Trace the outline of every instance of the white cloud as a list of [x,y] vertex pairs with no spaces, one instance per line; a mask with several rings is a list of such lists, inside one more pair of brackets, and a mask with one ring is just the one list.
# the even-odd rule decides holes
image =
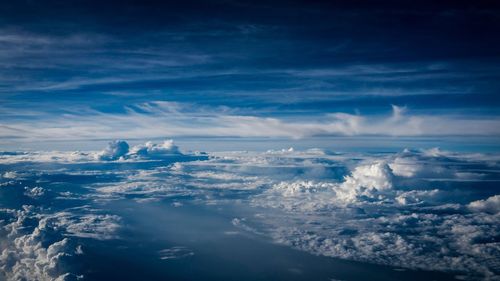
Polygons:
[[115,160],[119,159],[124,156],[129,152],[129,147],[128,143],[122,140],[114,140],[116,141],[109,142],[108,145],[101,153],[97,154],[97,158],[100,160]]
[[[498,234],[497,225],[500,197],[496,196],[473,202],[466,207],[478,213],[468,214],[463,212],[463,206],[454,202],[460,199],[444,190],[436,189],[423,189],[411,186],[399,185],[400,179],[414,178],[419,174],[426,176],[430,170],[448,163],[451,156],[456,169],[467,169],[468,157],[455,154],[444,157],[442,153],[429,155],[423,153],[406,151],[380,160],[366,160],[351,170],[342,182],[284,181],[274,185],[253,197],[252,204],[262,207],[284,210],[285,214],[269,211],[254,220],[266,225],[265,232],[272,237],[274,241],[316,254],[407,268],[447,271],[458,271],[467,279],[495,279],[495,262],[485,262],[500,257],[500,247],[497,242],[485,243],[477,241],[488,241]],[[416,170],[400,169],[395,172],[386,164],[403,155],[419,161],[413,163],[417,164],[427,160],[427,166]],[[409,161],[404,165],[409,165],[414,162]],[[481,157],[475,156],[476,161]]]
[[[137,145],[129,149],[129,144],[123,140],[115,140],[108,143],[106,147],[101,151],[90,151],[86,152],[74,151],[32,151],[11,155],[0,155],[0,163],[6,164],[10,164],[22,162],[49,162],[72,163],[77,162],[81,163],[90,162],[113,161],[129,162],[138,160],[139,161],[175,158],[181,156],[203,156],[203,153],[196,152],[186,155],[182,153],[178,146],[174,144],[173,140],[166,140],[162,143],[158,144],[151,142],[146,142],[145,144]],[[20,176],[19,172],[9,171],[1,175],[2,178],[12,178]]]
[[385,116],[368,116],[339,113],[326,114],[310,121],[302,121],[247,115],[236,115],[217,108],[199,108],[195,105],[158,102],[152,102],[137,106],[141,111],[129,107],[126,114],[113,114],[90,110],[77,112],[60,117],[47,116],[26,122],[9,120],[9,124],[0,124],[0,134],[26,140],[64,140],[87,139],[156,138],[166,136],[228,136],[251,137],[280,137],[297,138],[322,135],[345,135],[350,136],[361,135],[410,136],[432,135],[436,136],[457,135],[499,135],[500,119],[492,117],[481,118],[462,116],[411,115],[400,107],[394,106],[392,114]]
[[[439,180],[457,180],[461,181],[470,180],[480,180],[486,175],[475,170],[473,166],[483,162],[486,165],[496,165],[495,163],[498,159],[498,155],[472,154],[462,154],[443,151],[438,148],[432,148],[423,150],[413,151],[407,149],[390,157],[388,164],[395,176],[406,178],[421,178]],[[454,163],[459,162],[466,166],[458,168]],[[470,165],[472,168],[465,167]]]
[[53,220],[55,225],[64,229],[64,235],[87,238],[91,238],[99,240],[106,240],[118,238],[117,232],[121,227],[120,222],[121,218],[115,215],[110,215],[106,214],[102,215],[94,214],[89,214],[79,215],[66,212],[61,212],[48,217]]
[[249,226],[246,222],[246,218],[234,218],[231,220],[231,224],[235,227],[239,229],[243,230],[249,233],[252,233],[258,235],[262,235],[262,233],[255,228],[251,226]]
[[23,235],[24,229],[28,227],[29,221],[37,217],[33,212],[33,207],[26,206],[24,210],[16,211],[11,223],[5,225],[3,228],[7,233],[8,239],[3,242],[1,246],[0,265],[0,278],[2,275],[8,280],[66,280],[72,276],[76,277],[76,275],[70,273],[65,262],[68,258],[75,254],[76,249],[71,245],[68,238],[63,238],[55,241],[50,238],[53,230],[53,226],[49,218],[43,218],[38,221],[38,225],[31,231]]
[[43,197],[45,194],[45,189],[41,187],[37,186],[38,187],[29,188],[31,187],[25,187],[25,192],[24,194],[29,197],[36,199],[37,198]]
[[133,147],[130,152],[131,155],[135,155],[140,157],[153,158],[172,155],[178,155],[182,154],[179,149],[174,143],[172,139],[166,140],[161,144],[155,144],[151,142],[147,142],[143,145],[138,145]]
[[475,212],[485,212],[489,213],[496,214],[500,212],[500,195],[496,195],[488,198],[484,200],[479,200],[471,202],[468,206],[469,209]]
[[165,260],[178,259],[194,256],[195,253],[191,250],[185,247],[181,246],[177,246],[170,248],[161,250],[157,253],[159,254],[161,260]]
[[260,195],[255,196],[253,204],[263,206],[288,210],[299,210],[306,213],[313,213],[320,210],[329,209],[334,209],[348,205],[362,204],[372,200],[379,201],[389,199],[395,201],[396,191],[392,190],[392,174],[386,163],[381,162],[360,165],[353,170],[350,175],[345,176],[343,182],[330,182],[308,181],[299,180],[295,181],[285,181],[275,184],[265,191]]
[[105,161],[133,159],[137,158],[142,159],[157,159],[174,156],[178,156],[183,155],[179,149],[174,143],[172,139],[163,141],[163,143],[157,144],[149,141],[144,144],[134,146],[129,151],[129,146],[127,142],[122,140],[117,140],[110,142],[106,148],[102,151],[96,155],[96,159]]
[[423,165],[413,158],[407,157],[396,157],[390,164],[389,162],[389,166],[395,175],[409,178],[413,177],[419,172],[423,169]]
[[[72,171],[70,165],[56,172],[71,175],[95,175],[95,182],[85,183],[87,194],[70,193],[66,196],[85,198],[102,206],[114,199],[131,200],[145,204],[161,201],[163,206],[191,206],[197,204],[211,205],[236,204],[237,208],[219,208],[220,212],[231,210],[232,224],[240,234],[251,233],[315,254],[408,268],[459,272],[470,279],[494,279],[496,272],[495,262],[500,256],[500,246],[495,240],[498,234],[499,195],[465,204],[464,194],[451,191],[427,179],[461,180],[473,177],[469,173],[480,170],[485,179],[497,179],[498,156],[478,154],[462,154],[442,151],[438,149],[424,150],[406,150],[400,153],[369,154],[357,153],[338,154],[316,149],[309,150],[289,149],[256,152],[246,151],[209,153],[206,160],[150,165],[159,162],[148,158],[178,156],[179,150],[171,141],[158,144],[148,143],[134,147],[126,154],[120,153],[123,162],[134,163],[130,169],[125,165],[116,170]],[[33,214],[36,220],[45,219],[45,224],[41,229],[55,229],[59,236],[51,244],[67,239],[69,246],[62,251],[71,255],[81,254],[81,248],[71,244],[78,237],[97,239],[110,239],[119,238],[121,218],[85,209],[82,213],[77,210],[66,210],[47,215]],[[67,163],[71,154],[32,152],[8,157],[22,159],[31,165],[37,159]],[[158,258],[171,259],[191,251],[176,247],[158,251]],[[14,219],[6,221],[16,230],[10,234],[9,239],[33,234],[34,230],[24,233],[23,223]],[[84,161],[95,162],[93,152],[79,152],[75,158],[79,168],[86,167]],[[112,167],[116,164],[103,161],[96,166]],[[102,179],[104,175],[117,177],[110,182]],[[479,195],[473,185],[466,191]],[[17,176],[30,177],[26,172],[16,172]],[[31,193],[31,189],[24,190],[21,184],[21,192]],[[72,272],[63,270],[57,276]],[[235,234],[230,228],[225,234]],[[54,191],[47,187],[46,194]]]
[[[78,280],[84,277],[73,272],[74,266],[74,256],[83,254],[82,248],[71,239],[73,236],[103,240],[117,238],[116,233],[119,228],[119,217],[111,215],[85,214],[78,215],[74,213],[62,212],[51,214],[41,214],[39,208],[25,205],[21,210],[9,209],[0,209],[0,213],[5,220],[0,220],[0,234],[5,236],[0,245],[0,278],[11,280]],[[37,224],[32,226],[33,221]]]
[[370,197],[377,196],[378,193],[392,188],[392,172],[389,167],[385,162],[377,162],[372,164],[359,166],[355,168],[351,175],[345,177],[344,182],[339,187],[338,191],[336,192],[338,197],[347,202],[354,202],[358,196],[365,196]]
[[2,176],[3,178],[8,179],[16,179],[18,176],[16,172],[12,171],[7,171],[9,172],[5,172]]
[[438,189],[434,189],[432,190],[412,190],[404,192],[402,192],[395,198],[398,203],[402,205],[414,204],[418,204],[422,203],[426,200],[432,199],[439,194],[439,190]]

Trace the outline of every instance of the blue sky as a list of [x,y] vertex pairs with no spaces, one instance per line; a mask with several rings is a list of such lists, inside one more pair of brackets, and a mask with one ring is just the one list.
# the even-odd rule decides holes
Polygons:
[[0,280],[464,280],[499,280],[500,248],[500,1],[458,1],[353,0],[347,1],[248,1],[244,0],[178,1],[126,0],[118,1],[16,0],[0,4]]
[[237,1],[158,3],[131,1],[108,1],[104,4],[91,1],[46,1],[42,2],[16,1],[0,7],[0,132],[6,141],[53,139],[97,139],[193,136],[282,137],[298,138],[310,136],[351,135],[430,136],[467,135],[498,136],[500,132],[499,64],[500,42],[497,35],[500,25],[499,6],[487,1],[420,2],[392,1],[348,2],[294,1],[266,3]]

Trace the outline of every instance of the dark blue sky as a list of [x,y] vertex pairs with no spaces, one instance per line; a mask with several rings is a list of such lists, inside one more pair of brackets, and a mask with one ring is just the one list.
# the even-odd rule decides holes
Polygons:
[[[308,123],[293,136],[332,134],[391,134],[381,114],[394,118],[399,109],[405,116],[402,132],[393,135],[461,134],[459,123],[465,122],[465,134],[498,135],[500,110],[500,4],[494,1],[177,1],[10,1],[0,6],[0,126],[4,138],[47,137],[50,133],[32,134],[33,126],[61,132],[61,128],[87,128],[89,133],[79,136],[86,139],[95,125],[97,135],[101,127],[124,132],[121,137],[134,136],[124,128],[125,119],[149,118],[184,128],[189,123],[192,131],[165,128],[165,135],[197,135],[194,129],[226,128],[225,132],[207,134],[241,136],[250,118],[266,127],[258,136],[269,136],[269,121],[294,125]],[[366,123],[374,115],[385,129],[365,130]],[[247,121],[236,129],[227,127],[225,118]],[[364,118],[363,125],[351,124],[357,117]],[[339,117],[349,128],[337,128]],[[348,114],[350,119],[346,120],[334,114]],[[434,118],[441,128],[432,128]],[[391,112],[391,104],[398,108]],[[198,135],[207,135],[202,129]]]

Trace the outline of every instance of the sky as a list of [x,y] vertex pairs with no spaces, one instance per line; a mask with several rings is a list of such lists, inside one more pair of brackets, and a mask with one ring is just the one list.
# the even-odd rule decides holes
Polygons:
[[208,280],[500,280],[500,23],[500,1],[376,1],[245,1],[241,0],[181,1],[66,1],[5,0],[0,6],[0,280]]
[[213,137],[282,137],[295,139],[320,136],[467,136],[500,137],[499,61],[500,57],[500,5],[494,1],[260,1],[127,1],[10,1],[0,6],[0,132],[2,144],[45,140],[138,139],[190,136]]

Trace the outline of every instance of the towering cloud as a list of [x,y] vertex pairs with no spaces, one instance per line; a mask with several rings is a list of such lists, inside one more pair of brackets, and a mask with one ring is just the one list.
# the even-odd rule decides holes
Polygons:
[[111,142],[110,142],[106,148],[101,152],[97,154],[97,158],[100,160],[116,160],[126,155],[129,151],[129,146],[127,142],[122,140],[116,140]]

